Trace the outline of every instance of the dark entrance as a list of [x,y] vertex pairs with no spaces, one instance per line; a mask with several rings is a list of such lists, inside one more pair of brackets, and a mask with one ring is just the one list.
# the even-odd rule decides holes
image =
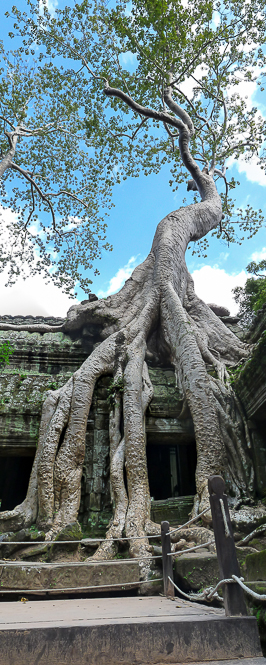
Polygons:
[[154,500],[163,500],[172,497],[194,495],[196,492],[195,484],[196,456],[196,442],[183,444],[161,443],[154,443],[148,439],[147,448],[147,459],[150,493]]
[[11,510],[25,499],[34,458],[31,456],[18,457],[14,455],[9,457],[0,457],[0,491],[1,511]]

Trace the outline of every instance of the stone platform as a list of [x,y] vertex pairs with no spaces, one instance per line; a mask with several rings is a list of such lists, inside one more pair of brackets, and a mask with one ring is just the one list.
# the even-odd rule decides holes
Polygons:
[[60,563],[6,562],[2,560],[0,564],[0,598],[4,596],[4,592],[11,591],[18,593],[31,594],[45,596],[58,593],[62,594],[81,593],[87,592],[92,593],[102,591],[112,591],[124,589],[129,590],[139,587],[139,561],[124,560],[88,563],[88,562],[74,563],[64,562]]
[[223,610],[212,608],[178,599],[170,600],[163,597],[144,597],[96,598],[18,602],[2,602],[0,608],[0,665],[113,665],[156,665],[190,663],[199,663],[222,661],[224,665],[241,665],[266,665],[266,661],[262,656],[255,617],[239,617],[225,618]]

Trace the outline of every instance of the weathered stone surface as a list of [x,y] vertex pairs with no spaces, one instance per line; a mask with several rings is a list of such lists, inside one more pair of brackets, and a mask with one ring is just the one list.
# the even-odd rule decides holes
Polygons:
[[195,435],[194,431],[193,422],[191,418],[179,420],[178,418],[166,418],[160,417],[156,418],[152,417],[146,417],[146,432],[155,434],[160,438],[162,443],[167,440],[167,435],[170,434],[170,435],[174,434],[179,443],[189,443],[195,440]]
[[48,553],[49,555],[48,560],[56,559],[61,554],[65,555],[66,553],[73,552],[77,552],[79,548],[79,544],[75,542],[73,544],[69,543],[60,545],[60,542],[65,541],[74,541],[81,540],[83,535],[79,522],[74,522],[69,524],[57,534],[54,540],[54,544],[49,548]]
[[176,388],[174,371],[169,369],[165,370],[161,368],[149,368],[149,372],[154,390],[154,395],[147,412],[147,417],[151,416],[158,417],[177,417],[182,410],[183,400]]
[[255,553],[250,554],[246,557],[245,562],[245,574],[246,572],[245,578],[248,581],[266,581],[266,550],[262,550],[262,551]]
[[151,501],[151,519],[156,522],[160,524],[163,520],[169,521],[170,525],[183,524],[189,519],[189,514],[191,511],[193,506],[194,496],[186,496],[184,497],[170,498],[170,499],[158,501]]
[[258,502],[257,505],[253,506],[252,513],[251,515],[250,511],[249,506],[243,506],[236,511],[230,511],[230,515],[232,524],[235,529],[237,525],[238,529],[248,534],[255,528],[265,523],[265,510],[263,502]]
[[260,338],[262,334],[266,329],[266,304],[264,304],[261,309],[257,311],[256,316],[255,316],[249,331],[248,330],[247,339],[248,341],[253,343],[257,342]]
[[183,590],[199,590],[209,586],[215,586],[220,579],[219,572],[218,561],[216,555],[206,551],[199,553],[185,553],[178,557],[174,562],[174,575],[176,583]]
[[7,557],[21,549],[21,545],[16,544],[25,541],[25,546],[27,542],[34,544],[34,541],[45,541],[45,533],[34,527],[32,528],[22,529],[14,533],[10,532],[7,534],[0,534],[0,557],[4,558]]
[[234,377],[233,385],[243,404],[248,418],[254,418],[257,420],[266,420],[266,383],[265,379],[266,363],[266,330],[262,335],[259,341],[253,350],[251,357],[238,369]]
[[2,590],[12,589],[35,590],[47,589],[48,590],[79,587],[100,587],[104,585],[109,585],[120,586],[124,583],[132,583],[133,585],[139,582],[139,566],[138,562],[126,561],[118,561],[95,563],[59,564],[55,566],[50,564],[21,564],[15,563],[10,565],[0,562],[0,596]]
[[[181,554],[174,562],[174,572],[177,585],[183,590],[198,590],[203,589],[209,586],[215,586],[220,579],[220,576],[217,557],[216,553],[211,553],[206,551],[201,551]],[[236,552],[241,572],[246,578],[245,570],[245,562],[249,559],[250,547],[242,548],[238,548]]]
[[71,374],[58,374],[54,376],[18,370],[13,370],[9,367],[0,375],[0,456],[13,455],[34,454],[36,449],[38,438],[39,426],[42,404],[46,394],[47,390],[53,390],[62,386],[69,378]]
[[230,312],[226,307],[212,303],[208,303],[208,305],[210,308],[217,316],[222,317],[226,317],[230,315]]

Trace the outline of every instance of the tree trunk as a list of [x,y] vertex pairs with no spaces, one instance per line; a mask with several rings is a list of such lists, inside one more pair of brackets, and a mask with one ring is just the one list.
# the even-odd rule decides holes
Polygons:
[[[158,224],[150,254],[145,261],[137,267],[120,292],[106,299],[71,307],[65,326],[65,332],[82,327],[85,322],[100,324],[102,341],[64,387],[48,394],[43,406],[39,443],[26,500],[13,511],[4,512],[0,516],[1,530],[17,529],[35,522],[46,531],[46,539],[52,539],[63,527],[77,519],[80,500],[80,487],[85,448],[86,425],[96,380],[103,374],[112,374],[114,378],[114,401],[110,414],[110,475],[114,514],[103,542],[94,559],[114,557],[117,545],[109,540],[122,538],[123,528],[130,541],[130,551],[133,556],[145,557],[141,564],[143,578],[147,577],[150,563],[147,534],[158,528],[150,522],[150,502],[145,445],[144,416],[153,393],[144,354],[151,355],[157,339],[157,353],[166,353],[175,370],[179,387],[189,408],[194,424],[197,452],[195,515],[208,506],[207,479],[209,475],[223,474],[235,503],[253,495],[253,469],[248,450],[248,434],[241,408],[230,386],[226,382],[226,366],[233,365],[248,354],[248,349],[195,294],[193,281],[186,268],[185,253],[188,243],[204,236],[221,221],[221,203],[212,178],[204,173],[202,180],[203,201],[171,213]],[[207,373],[206,363],[213,365],[217,372],[216,379]],[[127,492],[125,488],[123,473],[125,465],[127,476]],[[123,416],[124,436],[120,430],[121,415]],[[206,522],[210,521],[210,513],[206,513]],[[115,389],[120,379],[120,390]]]

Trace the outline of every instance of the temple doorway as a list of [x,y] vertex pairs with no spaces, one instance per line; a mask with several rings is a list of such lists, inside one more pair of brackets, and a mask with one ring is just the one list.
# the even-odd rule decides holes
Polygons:
[[4,457],[0,456],[0,500],[1,502],[0,511],[11,510],[25,499],[34,458],[31,456],[14,456]]
[[195,484],[195,474],[197,457],[196,454],[196,446],[195,442],[176,444],[176,437],[173,437],[172,441],[167,440],[167,443],[158,443],[149,436],[147,438],[147,461],[150,491],[151,496],[155,501],[194,495],[196,491]]

